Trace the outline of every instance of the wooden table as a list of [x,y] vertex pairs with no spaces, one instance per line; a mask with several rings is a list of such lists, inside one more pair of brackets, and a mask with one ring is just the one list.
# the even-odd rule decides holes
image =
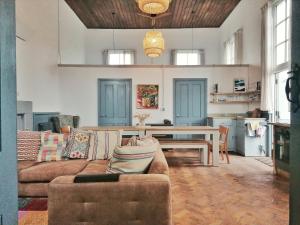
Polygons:
[[[151,126],[104,126],[102,127],[83,127],[82,129],[86,130],[99,131],[119,130],[123,130],[123,134],[128,135],[139,135],[140,137],[147,136],[151,136],[157,134],[165,134],[163,135],[170,134],[182,134],[189,135],[196,134],[205,135],[205,140],[209,140],[212,135],[213,149],[213,165],[218,167],[219,161],[219,129],[214,127],[208,126]],[[176,146],[174,143],[174,149]]]
[[213,146],[213,164],[214,166],[218,166],[219,162],[219,129],[214,127],[206,126],[177,126],[169,127],[161,126],[163,127],[156,126],[154,127],[147,127],[146,130],[146,136],[151,136],[157,134],[188,134],[186,135],[196,134],[205,135],[205,140],[210,140],[210,136],[212,135],[213,139],[212,138]]

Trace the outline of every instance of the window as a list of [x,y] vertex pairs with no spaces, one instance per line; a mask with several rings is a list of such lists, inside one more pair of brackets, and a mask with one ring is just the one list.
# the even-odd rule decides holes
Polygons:
[[290,121],[290,104],[286,98],[285,89],[286,82],[289,77],[288,71],[287,70],[276,74],[275,75],[275,111],[276,121],[278,122],[289,123]]
[[243,29],[239,29],[231,36],[229,40],[224,43],[224,63],[227,64],[242,64],[243,62]]
[[176,65],[204,65],[204,50],[173,50],[173,64]]
[[105,64],[110,65],[133,65],[135,60],[135,51],[133,50],[105,50],[104,52]]
[[274,54],[275,52],[274,59],[274,63],[276,68],[283,67],[288,63],[290,56],[289,58],[290,53],[289,48],[290,50],[290,0],[282,0],[277,2],[274,7]]

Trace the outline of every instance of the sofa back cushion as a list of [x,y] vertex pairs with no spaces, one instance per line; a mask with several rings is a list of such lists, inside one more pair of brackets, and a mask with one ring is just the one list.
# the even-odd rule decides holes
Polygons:
[[89,147],[88,161],[89,160],[99,160],[107,159],[111,158],[115,148],[121,145],[122,134],[122,130],[118,130],[120,131],[95,131],[91,132]]
[[18,160],[27,160],[36,161],[40,147],[41,143],[41,132],[31,131],[18,131],[17,134],[17,146]]
[[90,132],[81,130],[79,129],[72,129],[68,141],[67,145],[64,151],[63,152],[63,156],[64,158],[77,159],[86,159],[88,156],[89,145],[90,137]]
[[114,151],[113,156],[110,161],[106,172],[109,173],[145,173],[149,167],[152,161],[154,156],[157,149],[157,144],[151,144],[153,145],[143,146],[128,146],[116,147]]
[[41,146],[38,155],[37,160],[38,162],[49,161],[58,161],[62,159],[62,153],[66,146],[68,135],[64,134],[51,133],[43,132],[41,135]]

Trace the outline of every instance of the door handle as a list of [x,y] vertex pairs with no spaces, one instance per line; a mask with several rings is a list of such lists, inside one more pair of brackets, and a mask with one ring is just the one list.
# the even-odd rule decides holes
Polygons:
[[[292,110],[295,114],[300,108],[300,92],[299,77],[299,73],[300,69],[298,65],[296,64],[295,64],[292,71],[288,72],[293,75],[287,79],[285,89],[287,100],[292,103],[293,108]],[[290,85],[290,81],[294,81],[293,84]],[[293,94],[296,96],[291,96],[292,92],[294,92]],[[291,89],[295,88],[294,89],[294,90]]]

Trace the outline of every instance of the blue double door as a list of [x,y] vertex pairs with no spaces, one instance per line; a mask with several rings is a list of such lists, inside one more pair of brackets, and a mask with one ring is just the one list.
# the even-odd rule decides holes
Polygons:
[[131,121],[132,115],[131,116],[132,103],[131,101],[132,97],[131,84],[131,80],[125,79],[127,80],[122,80],[118,79],[118,80],[99,79],[98,82],[98,126],[127,126],[131,125]]
[[207,111],[207,79],[175,79],[174,82],[174,124],[179,125],[189,125],[187,126],[206,125]]

